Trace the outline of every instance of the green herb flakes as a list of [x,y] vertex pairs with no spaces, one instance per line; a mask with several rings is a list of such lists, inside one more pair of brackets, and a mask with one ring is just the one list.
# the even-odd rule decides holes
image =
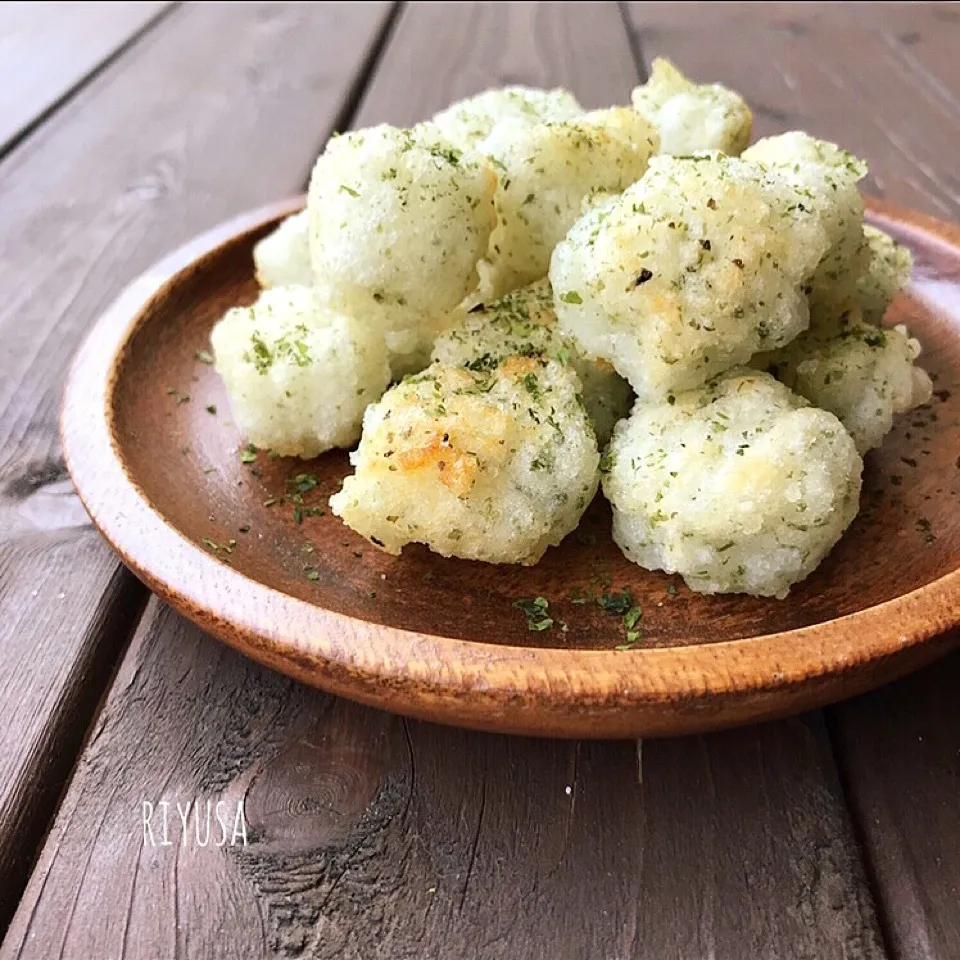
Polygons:
[[597,597],[597,604],[607,613],[622,615],[626,614],[633,606],[633,598],[632,593],[626,589],[620,592],[609,592]]
[[202,537],[202,544],[211,552],[217,554],[224,554],[228,555],[233,553],[237,542],[235,539],[231,539],[225,544],[219,544],[209,537]]
[[628,631],[626,641],[615,646],[615,651],[622,652],[632,650],[641,638],[640,632],[635,631]]
[[530,599],[520,599],[514,602],[513,606],[520,610],[526,615],[528,630],[535,632],[542,632],[553,627],[554,621],[548,614],[549,603],[544,597],[537,597]]
[[292,493],[301,494],[307,493],[318,486],[319,481],[315,474],[309,473],[302,473],[291,478],[287,481],[287,485]]
[[917,532],[921,534],[926,544],[933,544],[936,540],[936,536],[933,530],[931,521],[924,517],[917,520],[915,525]]

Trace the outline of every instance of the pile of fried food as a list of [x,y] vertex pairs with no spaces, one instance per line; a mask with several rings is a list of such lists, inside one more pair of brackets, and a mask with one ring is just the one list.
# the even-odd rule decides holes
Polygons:
[[213,330],[212,344],[238,426],[254,445],[309,459],[335,447],[352,448],[353,473],[329,502],[345,523],[391,555],[415,541],[443,555],[500,563],[532,564],[574,529],[600,486],[613,507],[613,536],[627,556],[646,569],[680,573],[692,590],[782,597],[817,566],[857,515],[864,453],[881,443],[895,416],[929,400],[932,384],[915,362],[921,349],[904,328],[880,329],[886,308],[911,275],[910,253],[862,220],[864,163],[838,147],[797,131],[750,143],[752,113],[739,95],[719,85],[696,85],[662,59],[628,106],[585,111],[568,91],[509,87],[463,100],[409,130],[383,125],[334,137],[314,166],[306,210],[286,220],[254,249],[261,294],[253,306],[231,309]]

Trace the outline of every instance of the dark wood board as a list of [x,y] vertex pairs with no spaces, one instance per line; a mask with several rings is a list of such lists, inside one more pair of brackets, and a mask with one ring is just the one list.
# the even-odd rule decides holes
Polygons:
[[960,656],[954,655],[916,676],[836,708],[830,715],[841,757],[845,787],[865,845],[892,954],[899,960],[954,960],[960,943],[960,695]]
[[[528,957],[658,957],[779,960],[883,957],[876,921],[831,761],[828,738],[817,716],[734,733],[678,742],[586,744],[504,739],[403,721],[310,692],[239,659],[154,603],[122,668],[0,956],[255,956]],[[413,4],[405,8],[356,122],[409,121],[443,106],[452,96],[509,80],[569,84],[588,103],[626,99],[636,75],[615,5],[547,4]],[[260,846],[239,851],[142,849],[141,800],[246,795]],[[461,64],[475,72],[458,87]]]
[[[954,162],[960,131],[960,6],[950,3],[831,4],[765,4],[762,17],[751,4],[669,4],[628,3],[627,8],[646,58],[661,52],[704,79],[716,78],[741,90],[755,108],[758,135],[799,127],[838,139],[868,159],[872,170],[868,188],[898,203],[910,203],[941,216],[960,219],[960,182]],[[960,769],[959,657],[953,656],[913,678],[828,712],[847,796],[855,815],[891,951],[900,960],[952,960],[960,954],[960,805],[957,801]],[[722,24],[724,35],[765,51],[765,57],[742,58],[740,43],[717,43],[717,31]]]
[[166,2],[25,2],[0,4],[0,157],[16,141],[108,62],[121,53],[155,22],[172,4]]
[[[884,957],[818,715],[731,733],[676,741],[589,743],[542,741],[476,734],[404,720],[323,695],[261,669],[206,637],[154,599],[100,716],[0,958],[265,958],[483,958],[487,960],[637,958],[816,960]],[[154,819],[145,844],[142,803],[181,802],[224,800],[223,817],[232,827],[238,798],[244,799],[248,844],[199,847],[192,820],[186,842],[173,807],[168,848]]]
[[254,5],[200,5],[175,11],[95,79],[0,164],[0,286],[9,293],[0,306],[0,660],[0,709],[9,719],[0,735],[0,925],[12,909],[61,784],[71,768],[93,708],[109,681],[111,667],[145,593],[94,533],[65,476],[57,432],[57,411],[64,370],[86,329],[128,282],[170,248],[237,211],[301,188],[316,152],[348,102],[391,12],[391,4]]

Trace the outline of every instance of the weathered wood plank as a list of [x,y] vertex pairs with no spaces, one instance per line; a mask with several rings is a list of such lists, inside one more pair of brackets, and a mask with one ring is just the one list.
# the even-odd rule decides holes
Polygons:
[[[633,3],[628,8],[646,56],[662,51],[704,79],[716,77],[740,89],[757,108],[758,134],[799,126],[838,140],[868,159],[872,168],[870,188],[894,201],[955,219],[960,217],[960,185],[950,144],[960,143],[960,17],[957,4],[765,4],[762,18],[750,4],[702,4],[691,17],[670,5]],[[947,960],[956,956],[960,937],[960,806],[957,802],[960,748],[960,658],[954,656],[920,675],[828,712],[847,795],[856,817],[892,954],[901,960]],[[739,45],[714,41],[721,21],[726,37],[739,36],[765,56],[742,59]]]
[[[951,161],[960,128],[957,67],[948,52],[960,43],[960,20],[949,4],[899,4],[764,3],[762,11],[752,3],[700,3],[670,4],[631,2],[624,5],[646,59],[665,54],[698,79],[721,81],[743,93],[755,110],[757,137],[799,128],[840,143],[870,162],[867,191],[947,219],[960,216],[960,180]],[[907,43],[898,38],[907,22],[922,36],[942,35],[937,41]],[[918,65],[919,52],[925,44],[935,49],[936,70]]]
[[[409,723],[303,689],[239,659],[152,601],[83,757],[0,956],[259,957],[266,955],[327,957],[642,958],[882,958],[874,914],[832,764],[829,741],[818,716],[721,736],[679,742],[586,744],[507,739]],[[401,14],[356,122],[409,122],[444,106],[452,97],[506,81],[569,85],[586,103],[625,102],[637,74],[615,4],[411,4]],[[201,848],[175,831],[170,848],[143,845],[141,801],[242,798],[251,824],[248,847]]]
[[84,330],[129,280],[178,243],[241,210],[301,189],[317,150],[347,104],[386,23],[391,4],[303,4],[203,5],[176,10],[0,163],[0,285],[8,293],[0,307],[0,711],[8,721],[0,732],[0,925],[9,914],[26,879],[26,867],[50,815],[58,786],[72,765],[78,745],[143,593],[96,536],[65,477],[56,431],[58,396],[65,367]]
[[848,795],[857,815],[893,955],[898,960],[953,960],[960,943],[960,736],[960,656],[954,655],[922,673],[833,710],[832,718]]
[[0,155],[19,137],[108,61],[132,42],[171,5],[167,2],[27,2],[0,4]]
[[498,86],[513,84],[566,86],[587,108],[629,102],[629,92],[637,82],[637,69],[621,17],[614,4],[582,2],[513,2],[503,7],[487,2],[456,4],[417,2],[407,4],[397,23],[389,49],[389,59],[382,60],[362,98],[355,125],[367,126],[383,122],[403,125],[419,121],[458,99]]
[[[636,744],[535,741],[482,735],[405,721],[308,690],[246,662],[153,601],[100,717],[0,957],[222,957],[307,956],[324,958],[481,956],[486,958],[716,957],[724,960],[881,957],[869,902],[846,826],[828,748],[817,717],[704,738]],[[245,800],[248,846],[199,847],[193,821],[185,838],[173,804],[219,799],[231,828],[238,799]],[[144,842],[142,803],[170,802],[169,848],[155,820]]]

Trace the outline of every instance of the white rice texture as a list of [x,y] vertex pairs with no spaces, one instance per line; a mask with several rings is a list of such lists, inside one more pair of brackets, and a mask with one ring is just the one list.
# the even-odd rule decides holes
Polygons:
[[787,178],[794,186],[798,195],[797,203],[814,212],[821,220],[829,238],[829,246],[810,281],[811,326],[817,326],[822,318],[827,318],[848,307],[856,298],[858,280],[866,271],[870,256],[863,220],[864,205],[857,184],[867,173],[866,163],[831,142],[819,140],[800,130],[762,139],[743,152],[743,159],[759,163]]
[[881,230],[870,225],[864,225],[864,234],[869,250],[869,261],[866,271],[858,280],[857,289],[863,320],[879,326],[891,302],[909,284],[914,260],[910,251]]
[[690,588],[701,593],[739,593],[784,598],[792,586],[813,572],[857,514],[862,462],[848,433],[834,415],[814,408],[768,375],[744,369],[728,372],[705,386],[676,396],[672,402],[636,406],[630,418],[619,423],[603,462],[603,490],[613,506],[613,534],[627,557],[647,569],[681,574]]
[[498,123],[505,120],[539,123],[570,120],[581,116],[585,111],[570,92],[561,88],[547,90],[516,85],[499,89],[492,89],[457,102],[435,115],[430,123],[435,126],[441,135],[462,150],[474,149],[490,134]]
[[582,200],[595,190],[620,192],[642,176],[658,142],[654,129],[634,111],[626,107],[597,110],[571,120],[534,124],[517,119],[500,121],[479,147],[496,169],[499,179],[496,200],[498,222],[483,269],[485,297],[495,298],[547,275],[551,253],[580,215]]
[[685,76],[667,59],[657,58],[653,61],[650,80],[632,91],[633,107],[657,128],[660,142],[659,153],[681,155],[704,151],[717,151],[736,156],[749,144],[752,127],[752,114],[745,100],[737,93],[718,84],[697,84]]
[[786,344],[808,326],[807,284],[828,246],[829,240],[816,212],[798,206],[795,188],[780,175],[739,159],[713,154],[690,158],[654,157],[645,176],[612,202],[604,203],[584,214],[553,253],[550,272],[560,327],[577,341],[586,356],[607,360],[630,382],[641,401],[656,402],[671,392],[694,388],[727,369],[747,362],[754,353]]
[[211,337],[216,369],[226,385],[233,417],[245,438],[256,446],[273,450],[281,455],[311,458],[334,447],[350,447],[358,440],[365,408],[381,396],[390,379],[384,338],[363,324],[319,304],[311,287],[279,287],[264,291],[252,306],[230,309],[214,328]]
[[615,423],[629,413],[632,394],[629,386],[606,361],[587,360],[572,341],[558,327],[550,282],[544,279],[462,315],[458,323],[437,339],[431,359],[444,364],[467,367],[474,370],[491,369],[510,356],[533,356],[570,365],[580,379],[584,403],[601,447],[610,439]]
[[836,415],[852,436],[861,455],[878,446],[892,429],[897,416],[930,401],[933,386],[928,375],[916,362],[921,352],[919,341],[910,337],[904,325],[885,330],[860,319],[854,310],[823,329],[810,330],[783,349],[760,357],[754,365],[767,370],[813,404]]
[[256,277],[259,284],[264,289],[287,286],[312,286],[313,278],[309,247],[308,218],[305,210],[283,220],[274,230],[255,245],[253,253]]
[[375,323],[382,331],[428,329],[437,318],[449,314],[477,284],[476,264],[486,251],[495,220],[493,199],[498,177],[483,158],[466,153],[422,128],[403,130],[383,125],[333,138],[314,166],[308,197],[310,248],[315,282],[322,298],[332,307]]
[[329,503],[347,525],[390,554],[398,554],[406,543],[423,543],[441,555],[499,563],[535,564],[549,546],[557,544],[574,528],[597,490],[599,456],[592,428],[578,399],[579,383],[567,366],[533,357],[510,357],[494,369],[480,372],[437,363],[390,389],[366,414],[360,448],[350,457],[355,471]]

